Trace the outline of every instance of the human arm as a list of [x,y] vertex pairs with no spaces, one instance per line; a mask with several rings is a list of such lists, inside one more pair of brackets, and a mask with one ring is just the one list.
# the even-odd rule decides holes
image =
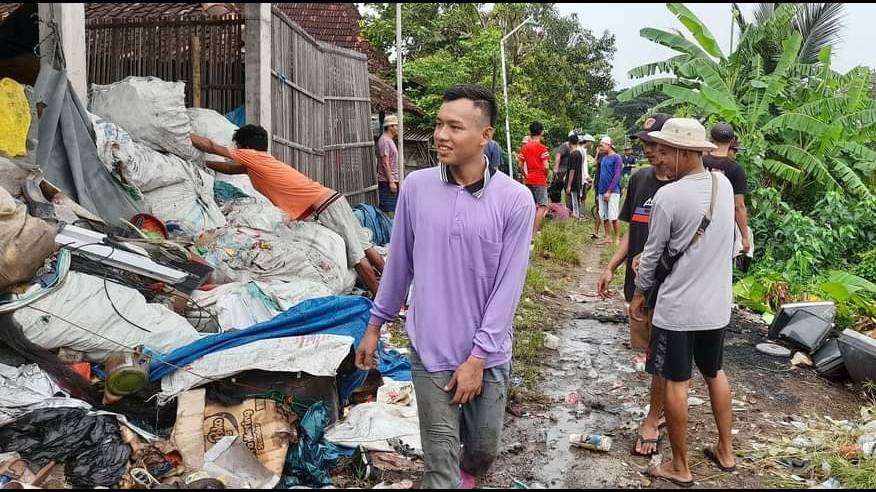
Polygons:
[[610,183],[605,193],[605,199],[608,200],[615,186],[619,183],[621,176],[623,168],[623,162],[621,158],[614,153],[612,161],[614,162],[612,178],[611,177]]
[[742,253],[747,254],[750,250],[751,246],[749,232],[747,214],[747,209],[745,204],[744,195],[738,194],[734,196],[735,200],[735,221],[740,230],[742,243]]
[[391,160],[390,156],[386,155],[382,155],[381,158],[383,169],[388,181],[391,193],[398,193],[398,187],[391,169]]
[[365,334],[356,351],[356,364],[359,369],[366,370],[377,368],[376,352],[381,326],[385,323],[396,319],[399,308],[404,300],[413,279],[413,254],[414,236],[411,218],[413,214],[408,196],[417,196],[411,189],[416,187],[414,182],[406,181],[406,188],[400,191],[392,230],[393,252],[388,257],[378,292],[371,310],[371,316]]
[[598,287],[598,292],[602,298],[606,299],[610,297],[609,287],[613,279],[615,270],[625,261],[629,251],[629,230],[627,230],[622,238],[617,250],[610,260],[605,270],[599,280]]
[[206,161],[206,166],[210,169],[217,172],[230,175],[237,174],[246,174],[247,172],[246,167],[233,161]]
[[671,217],[669,212],[665,207],[661,199],[661,189],[655,196],[650,218],[648,237],[642,254],[635,282],[637,290],[644,292],[654,286],[656,268],[660,257],[666,249],[671,237]]
[[190,139],[194,147],[203,152],[210,154],[217,155],[230,159],[233,159],[228,148],[217,144],[208,138],[199,135],[191,134]]

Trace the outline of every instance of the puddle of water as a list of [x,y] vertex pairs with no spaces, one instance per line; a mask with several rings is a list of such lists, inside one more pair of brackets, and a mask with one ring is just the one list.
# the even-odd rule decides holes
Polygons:
[[[536,439],[547,462],[535,472],[537,479],[554,489],[581,486],[581,473],[590,475],[594,480],[587,483],[599,484],[601,479],[609,479],[613,473],[626,473],[624,468],[613,471],[592,469],[595,462],[605,460],[608,455],[569,446],[569,434],[594,434],[614,436],[620,433],[622,425],[632,419],[642,418],[644,401],[641,395],[647,394],[647,388],[627,388],[623,380],[635,371],[631,367],[632,352],[623,345],[628,336],[624,325],[608,324],[593,320],[574,320],[559,333],[562,343],[556,357],[547,361],[548,373],[564,373],[562,377],[550,377],[543,392],[556,402],[545,419],[535,425]],[[570,393],[577,394],[577,402],[570,404]],[[617,398],[631,400],[618,405]],[[617,459],[613,459],[615,465],[608,468],[618,468]],[[608,453],[618,452],[614,449]]]

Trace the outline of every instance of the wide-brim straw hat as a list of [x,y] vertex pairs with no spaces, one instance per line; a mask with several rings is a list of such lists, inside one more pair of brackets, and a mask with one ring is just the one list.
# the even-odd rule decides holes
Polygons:
[[696,119],[688,118],[671,118],[665,122],[661,130],[648,133],[648,136],[655,142],[679,149],[705,152],[717,149],[717,146],[707,140],[705,129]]

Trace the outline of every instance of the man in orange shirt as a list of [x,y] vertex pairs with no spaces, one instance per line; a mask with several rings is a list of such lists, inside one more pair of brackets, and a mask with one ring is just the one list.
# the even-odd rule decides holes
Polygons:
[[194,146],[203,152],[228,158],[233,162],[207,161],[207,166],[212,170],[226,174],[248,174],[255,189],[270,199],[274,205],[283,210],[294,220],[305,220],[312,217],[324,226],[340,235],[345,240],[348,264],[354,267],[359,277],[373,294],[377,293],[378,283],[374,269],[382,273],[385,260],[373,248],[371,244],[366,244],[360,238],[361,227],[345,197],[339,193],[312,180],[292,167],[276,159],[268,151],[268,136],[265,129],[256,125],[245,125],[235,132],[233,138],[237,148],[225,148],[202,136],[192,135],[191,140]]

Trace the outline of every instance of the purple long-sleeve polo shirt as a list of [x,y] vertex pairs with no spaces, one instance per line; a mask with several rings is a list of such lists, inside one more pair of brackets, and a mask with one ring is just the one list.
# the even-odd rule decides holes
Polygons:
[[523,186],[502,173],[492,172],[485,166],[484,180],[466,187],[457,184],[445,165],[410,173],[401,189],[394,221],[390,251],[373,309],[370,324],[378,326],[395,319],[411,283],[415,279],[411,304],[407,317],[406,328],[413,346],[425,368],[431,372],[455,370],[472,355],[486,360],[486,369],[511,361],[512,350],[512,324],[525,281],[535,208],[531,193]]

